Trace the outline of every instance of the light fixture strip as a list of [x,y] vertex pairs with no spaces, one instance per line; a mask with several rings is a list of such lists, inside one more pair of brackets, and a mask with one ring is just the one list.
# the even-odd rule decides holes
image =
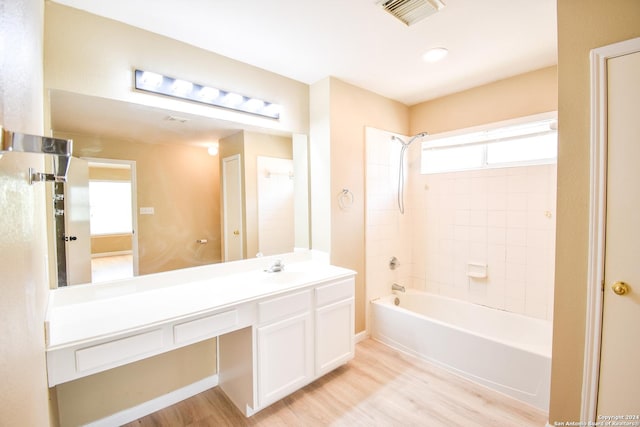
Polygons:
[[280,119],[280,105],[235,93],[197,84],[183,80],[161,75],[156,73],[135,69],[135,89],[152,93],[228,109],[275,119]]

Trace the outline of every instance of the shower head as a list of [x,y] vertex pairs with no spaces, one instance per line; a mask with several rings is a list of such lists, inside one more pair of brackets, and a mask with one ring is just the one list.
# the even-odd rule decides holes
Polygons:
[[410,138],[409,141],[405,141],[401,138],[395,135],[392,135],[392,140],[394,139],[398,141],[404,146],[408,146],[410,145],[417,139],[426,137],[429,134],[426,132],[421,132]]
[[429,134],[426,132],[422,132],[412,137],[406,145],[409,145],[417,139],[426,137]]
[[400,161],[398,171],[399,169],[398,180],[398,206],[401,214],[404,214],[404,198],[403,194],[404,190],[404,159],[405,153],[409,146],[417,139],[426,137],[428,135],[425,131],[417,134],[412,137],[407,141],[405,141],[401,138],[393,134],[391,139],[399,141],[402,145],[400,152]]

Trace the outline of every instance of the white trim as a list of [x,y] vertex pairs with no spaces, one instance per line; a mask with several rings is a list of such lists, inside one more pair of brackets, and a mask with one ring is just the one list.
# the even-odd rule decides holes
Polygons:
[[92,253],[91,255],[91,259],[98,258],[127,255],[132,255],[132,251],[130,250],[125,250],[121,251],[102,252],[98,253]]
[[370,337],[368,332],[366,330],[355,334],[354,339],[354,343],[356,343],[356,344],[369,338]]
[[421,149],[429,148],[442,147],[448,146],[446,145],[436,145],[434,141],[472,133],[493,130],[505,127],[515,126],[535,122],[555,119],[557,121],[558,111],[551,111],[530,115],[473,126],[429,135],[422,139]]
[[128,423],[177,403],[214,387],[218,386],[218,375],[217,374],[205,378],[189,385],[136,406],[116,413],[95,421],[85,424],[85,426],[94,427],[108,427],[116,425],[122,425]]
[[590,52],[591,68],[591,90],[590,101],[591,119],[590,142],[590,193],[589,216],[589,241],[586,318],[583,378],[580,421],[585,422],[594,422],[596,418],[602,325],[602,310],[603,306],[602,285],[604,277],[606,198],[607,136],[607,63],[608,59],[640,51],[640,38],[633,39],[594,49]]

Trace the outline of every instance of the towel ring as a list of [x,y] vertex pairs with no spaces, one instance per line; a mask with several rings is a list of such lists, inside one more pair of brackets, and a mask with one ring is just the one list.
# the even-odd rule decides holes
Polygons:
[[338,202],[341,209],[343,210],[347,209],[352,206],[354,201],[354,197],[353,193],[349,190],[345,188],[344,187],[338,196]]

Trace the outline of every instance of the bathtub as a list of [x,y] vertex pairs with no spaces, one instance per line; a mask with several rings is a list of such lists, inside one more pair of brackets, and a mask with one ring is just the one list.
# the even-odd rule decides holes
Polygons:
[[[428,293],[407,289],[406,293],[393,294],[372,301],[371,316],[373,338],[390,346],[442,367],[473,381],[498,391],[548,412],[550,381],[551,355],[551,322],[486,307]],[[394,304],[394,298],[399,298],[399,306]]]

